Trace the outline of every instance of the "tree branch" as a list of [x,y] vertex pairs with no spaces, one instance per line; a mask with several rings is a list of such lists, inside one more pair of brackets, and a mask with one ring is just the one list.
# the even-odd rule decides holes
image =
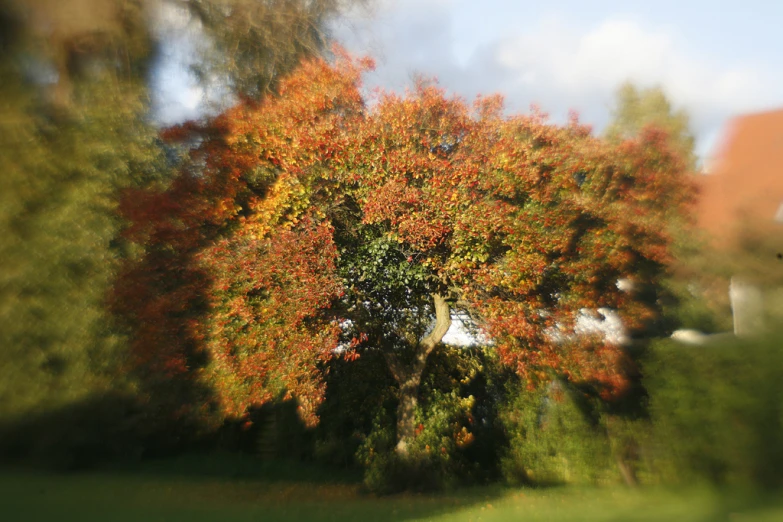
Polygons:
[[394,378],[401,386],[406,385],[418,386],[428,357],[434,348],[441,342],[451,325],[450,307],[445,298],[438,294],[433,294],[436,321],[432,330],[429,334],[414,345],[415,349],[414,359],[410,365],[405,364],[396,353],[384,351],[383,355]]
[[424,338],[420,342],[420,348],[417,354],[417,359],[422,358],[426,361],[429,354],[437,344],[441,342],[451,326],[451,321],[450,306],[444,297],[439,294],[432,294],[435,307],[436,322],[432,331]]

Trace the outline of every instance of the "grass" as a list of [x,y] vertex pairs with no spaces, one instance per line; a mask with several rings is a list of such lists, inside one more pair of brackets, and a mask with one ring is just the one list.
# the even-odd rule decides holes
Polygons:
[[435,495],[401,495],[380,497],[364,494],[350,476],[336,475],[325,470],[304,468],[284,463],[259,463],[249,459],[199,458],[188,457],[126,467],[78,473],[60,473],[14,470],[0,471],[0,521],[119,521],[194,521],[368,521],[375,522],[416,520],[449,521],[654,521],[783,521],[783,501],[770,496],[729,494],[698,488],[687,490],[608,488],[595,489],[570,487],[545,489],[475,488]]

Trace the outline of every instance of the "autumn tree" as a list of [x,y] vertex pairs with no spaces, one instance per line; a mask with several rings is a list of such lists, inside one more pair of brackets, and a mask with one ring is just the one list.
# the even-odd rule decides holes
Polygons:
[[616,147],[591,137],[576,121],[564,129],[548,125],[540,115],[505,118],[499,98],[479,99],[472,107],[457,99],[448,99],[436,85],[421,83],[405,98],[383,95],[372,113],[365,118],[349,171],[356,177],[354,195],[362,226],[374,229],[373,249],[344,278],[347,294],[364,317],[351,323],[368,336],[368,346],[384,349],[391,370],[401,389],[398,416],[399,451],[413,435],[417,391],[428,356],[445,335],[455,310],[472,315],[494,341],[503,361],[517,370],[531,385],[548,380],[554,372],[594,386],[607,397],[623,389],[622,349],[598,339],[566,339],[555,330],[569,330],[580,311],[606,307],[620,311],[630,329],[641,327],[654,311],[617,287],[619,278],[633,278],[639,287],[655,282],[669,261],[669,236],[665,224],[675,218],[689,197],[680,159],[668,150],[665,135],[652,132]]
[[[652,311],[616,284],[622,276],[642,284],[654,282],[670,259],[668,224],[689,201],[683,165],[667,145],[666,136],[653,130],[615,146],[596,138],[575,121],[563,128],[546,124],[542,115],[505,117],[500,97],[480,98],[472,105],[448,96],[436,84],[421,81],[407,95],[383,94],[369,107],[360,96],[360,75],[370,64],[339,53],[335,64],[310,59],[280,84],[279,95],[233,108],[198,130],[203,138],[188,167],[165,193],[129,192],[122,208],[132,223],[127,234],[146,248],[144,257],[128,266],[114,293],[117,308],[135,327],[134,353],[139,366],[152,379],[197,381],[214,393],[222,415],[241,416],[248,408],[287,394],[298,397],[304,418],[312,421],[323,392],[318,366],[339,352],[351,357],[365,350],[381,351],[398,386],[397,452],[404,456],[415,431],[414,416],[422,374],[433,351],[446,334],[456,310],[470,314],[492,340],[502,359],[534,386],[554,375],[593,386],[606,397],[623,391],[623,349],[601,339],[570,334],[578,312],[603,307],[619,310],[629,327],[640,326]],[[188,138],[193,124],[169,130],[169,139]]]
[[[171,141],[192,138],[194,130],[202,141],[169,189],[163,192],[129,191],[122,203],[123,214],[131,221],[126,236],[144,246],[144,256],[128,264],[114,289],[113,304],[135,330],[132,351],[142,377],[160,397],[182,405],[182,413],[200,415],[201,402],[215,396],[220,414],[240,416],[251,406],[278,398],[280,392],[298,395],[303,418],[312,421],[323,390],[318,379],[317,362],[330,358],[340,336],[337,323],[322,314],[341,292],[334,265],[338,253],[332,239],[332,226],[325,215],[335,204],[337,180],[330,173],[326,156],[338,152],[349,115],[361,111],[362,102],[357,89],[360,68],[351,64],[333,69],[318,61],[309,63],[280,86],[281,94],[257,104],[239,105],[200,128],[192,123],[169,130],[163,137]],[[193,398],[185,395],[193,384],[202,383],[210,394]]]

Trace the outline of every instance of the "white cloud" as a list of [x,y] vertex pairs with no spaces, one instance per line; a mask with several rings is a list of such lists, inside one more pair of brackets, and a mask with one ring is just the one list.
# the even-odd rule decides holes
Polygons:
[[162,2],[157,4],[153,17],[153,32],[161,44],[161,51],[154,64],[151,85],[153,100],[153,109],[155,120],[162,125],[169,125],[189,119],[196,119],[207,113],[216,112],[233,102],[225,82],[215,76],[211,76],[205,80],[198,78],[193,69],[200,64],[200,57],[212,44],[199,20],[193,16],[185,5],[171,2]]
[[470,34],[453,34],[453,2],[434,0],[414,3],[406,1],[380,4],[372,18],[352,19],[353,29],[337,32],[355,52],[369,52],[378,58],[378,71],[368,78],[368,83],[398,90],[409,84],[412,71],[438,76],[444,86],[467,97],[480,93],[501,92],[507,96],[510,108],[524,111],[532,103],[537,103],[557,121],[564,122],[570,109],[576,109],[584,120],[600,129],[607,121],[615,90],[623,81],[632,80],[642,86],[662,85],[676,106],[684,108],[691,114],[699,154],[705,154],[716,141],[727,118],[736,114],[783,105],[782,76],[770,68],[725,65],[719,56],[700,55],[672,26],[651,27],[631,18],[610,17],[592,26],[566,23],[564,18],[541,18],[525,33],[498,35],[489,45],[473,45],[472,57],[457,57],[456,48],[469,48]]
[[[691,114],[693,127],[699,139],[699,152],[704,153],[719,133],[719,129],[727,118],[735,114],[767,108],[783,101],[777,88],[782,82],[770,72],[749,67],[726,67],[718,61],[711,61],[691,51],[684,40],[670,28],[649,28],[632,19],[609,19],[594,27],[582,30],[559,23],[544,23],[532,34],[506,38],[495,43],[494,56],[509,75],[528,87],[528,96],[542,98],[542,104],[560,114],[564,113],[563,101],[568,101],[600,125],[607,119],[606,107],[611,103],[613,92],[621,82],[629,80],[643,86],[662,85],[675,105],[684,108]],[[526,80],[532,76],[538,80],[533,84]]]
[[[633,18],[610,16],[592,24],[570,23],[566,15],[525,19],[525,29],[492,35],[491,29],[474,23],[474,30],[465,30],[467,7],[459,0],[380,0],[367,7],[356,7],[334,24],[332,33],[353,52],[373,55],[379,67],[365,79],[369,89],[379,86],[399,91],[410,85],[414,73],[437,76],[444,87],[466,97],[497,92],[506,95],[510,110],[526,111],[532,102],[541,106],[557,122],[564,123],[571,108],[579,111],[582,121],[592,124],[600,131],[607,122],[615,88],[628,79],[642,86],[662,85],[676,106],[688,110],[697,139],[697,154],[706,157],[721,137],[728,118],[737,114],[783,106],[783,73],[773,66],[732,64],[704,49],[697,53],[699,42],[695,34],[684,34],[673,26],[652,26]],[[209,103],[218,106],[227,93],[215,85],[203,87],[192,73],[199,45],[207,45],[202,28],[178,5],[166,2],[158,16],[157,32],[167,51],[161,56],[152,81],[157,118],[166,124],[201,115]],[[507,16],[521,16],[520,12],[511,10]],[[507,22],[504,27],[522,27]]]

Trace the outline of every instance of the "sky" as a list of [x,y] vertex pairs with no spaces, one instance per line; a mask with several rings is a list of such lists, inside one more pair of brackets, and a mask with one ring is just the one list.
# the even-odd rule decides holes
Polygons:
[[[471,100],[476,94],[502,93],[511,112],[528,112],[531,104],[537,104],[557,123],[564,123],[570,110],[579,112],[581,120],[600,132],[609,121],[614,94],[621,83],[629,79],[641,87],[662,86],[674,105],[689,112],[698,155],[705,160],[714,154],[724,135],[727,123],[734,115],[783,107],[783,2],[771,0],[722,1],[684,0],[676,1],[554,0],[547,2],[524,2],[509,0],[373,0],[371,7],[354,9],[331,26],[332,35],[353,53],[373,55],[378,67],[364,79],[367,86],[403,91],[416,74],[437,78],[443,88]],[[164,37],[164,51],[153,78],[160,122],[168,124],[200,115],[205,103],[215,104],[222,98],[218,91],[197,85],[188,68],[194,61],[194,50],[205,42],[199,26],[171,5],[165,6],[159,30]]]
[[565,123],[569,110],[577,110],[581,119],[600,133],[610,118],[614,92],[627,79],[642,87],[662,86],[674,105],[689,112],[700,158],[709,158],[719,144],[729,119],[735,115],[783,107],[783,2],[772,1],[668,0],[646,1],[578,0],[535,2],[504,0],[383,0],[371,10],[356,10],[333,27],[334,34],[353,52],[373,55],[379,67],[365,79],[368,85],[402,91],[416,73],[437,77],[443,88],[470,99],[478,93],[502,93],[511,111],[527,112],[531,104],[537,104],[557,123]]
[[185,5],[173,2],[163,2],[156,4],[157,11],[153,17],[153,30],[159,41],[159,54],[152,68],[150,83],[154,118],[162,127],[197,118],[212,108],[221,105],[221,98],[226,98],[225,89],[221,88],[219,81],[213,81],[211,85],[206,85],[196,77],[192,69],[198,65],[200,53],[207,50],[209,42],[205,36],[200,22],[191,16]]

